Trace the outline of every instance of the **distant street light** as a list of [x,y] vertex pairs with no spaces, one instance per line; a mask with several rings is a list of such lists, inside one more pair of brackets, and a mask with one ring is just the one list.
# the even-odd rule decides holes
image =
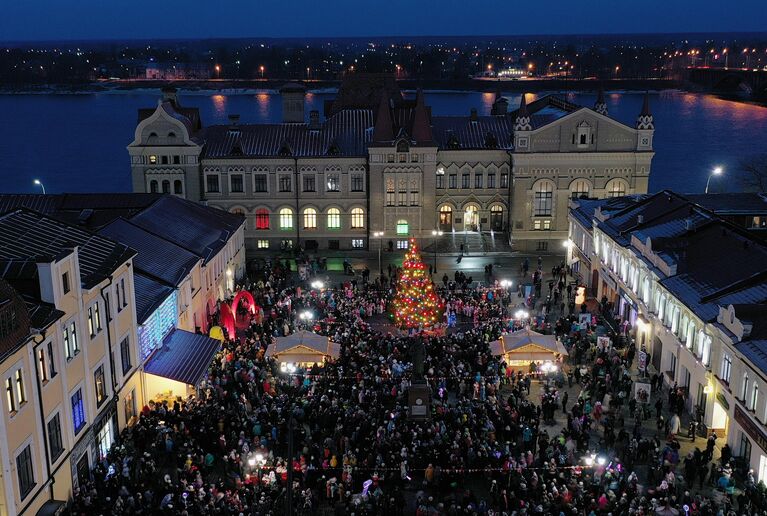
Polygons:
[[259,69],[261,76],[262,80],[264,78],[264,74],[265,68],[262,64],[259,68]]
[[443,231],[439,230],[432,230],[433,241],[434,251],[434,263],[433,272],[436,273],[437,271],[437,237],[443,235]]
[[713,176],[717,176],[722,175],[723,171],[722,167],[715,167],[711,172],[708,177],[705,188],[704,193],[708,193],[710,181]]
[[384,231],[375,231],[373,234],[375,238],[379,239],[378,259],[379,271],[379,275],[382,275],[381,251],[382,249],[382,239],[384,235]]
[[46,191],[44,186],[42,182],[38,179],[34,179],[33,182],[35,185],[40,186],[44,195],[46,194]]

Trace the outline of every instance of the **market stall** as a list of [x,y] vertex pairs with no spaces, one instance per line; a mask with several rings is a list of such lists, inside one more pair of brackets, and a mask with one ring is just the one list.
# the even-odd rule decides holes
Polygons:
[[522,366],[527,367],[531,362],[540,363],[557,360],[561,356],[568,354],[564,346],[558,341],[554,335],[545,335],[526,328],[515,332],[504,334],[500,339],[490,343],[491,350],[494,356],[502,356],[504,361],[511,366]]
[[307,368],[323,363],[328,360],[338,358],[340,345],[330,341],[329,337],[316,334],[310,331],[302,330],[285,337],[277,337],[275,344],[267,348],[266,356],[275,358],[280,364],[281,370],[294,370],[298,367]]

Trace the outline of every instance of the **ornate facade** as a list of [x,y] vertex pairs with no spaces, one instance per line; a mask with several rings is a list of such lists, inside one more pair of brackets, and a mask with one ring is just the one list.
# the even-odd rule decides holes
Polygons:
[[335,100],[326,104],[323,119],[316,110],[304,121],[304,88],[292,83],[282,89],[283,123],[242,125],[234,114],[227,125],[203,127],[197,109],[182,107],[173,89],[166,89],[157,109],[141,110],[133,141],[129,146],[134,192],[168,192],[247,216],[246,240],[249,251],[292,248],[299,244],[306,249],[368,249],[375,233],[383,231],[384,239],[403,247],[409,237],[431,237],[432,230],[493,232],[506,234],[516,250],[544,251],[567,238],[567,202],[572,196],[607,197],[646,192],[652,158],[654,125],[647,100],[634,128],[609,118],[602,94],[592,110],[549,95],[527,104],[524,94],[518,109],[508,112],[508,101],[498,93],[490,116],[479,116],[475,109],[467,116],[434,116],[420,91],[414,99],[403,96],[392,77],[357,74],[344,81]]

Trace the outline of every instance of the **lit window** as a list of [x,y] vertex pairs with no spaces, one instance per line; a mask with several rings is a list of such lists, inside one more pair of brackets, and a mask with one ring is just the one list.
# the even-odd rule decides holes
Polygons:
[[282,208],[279,213],[280,217],[280,229],[293,229],[293,214],[292,209],[288,208]]
[[364,215],[364,210],[361,208],[353,208],[351,211],[351,229],[357,229],[364,228],[365,224]]
[[540,181],[534,193],[534,209],[533,216],[551,216],[553,209],[553,183],[550,181]]
[[397,249],[408,249],[409,245],[409,241],[407,240],[398,240],[397,243]]
[[327,213],[327,225],[328,229],[340,229],[341,225],[341,216],[339,208],[330,208]]
[[396,230],[396,234],[399,235],[408,235],[409,233],[409,229],[408,222],[405,220],[399,220],[397,221]]
[[607,182],[606,189],[606,194],[608,198],[619,197],[626,195],[627,186],[624,180],[618,179],[613,179]]
[[106,384],[105,379],[104,366],[102,365],[98,367],[94,374],[94,380],[96,399],[97,405],[101,405],[105,401],[107,396],[106,391]]
[[8,412],[13,413],[16,411],[17,407],[14,392],[13,378],[9,377],[5,381],[6,399]]
[[336,192],[340,191],[340,184],[339,175],[336,173],[328,174],[327,175],[327,192]]
[[588,181],[584,179],[577,179],[572,183],[571,188],[571,198],[576,199],[583,197],[588,197],[590,190],[590,185]]
[[362,239],[353,239],[352,242],[352,247],[356,249],[363,248],[364,248],[364,240]]
[[86,423],[84,403],[81,389],[79,389],[71,396],[72,414],[72,418],[75,436],[82,430]]
[[263,239],[261,239],[257,241],[257,248],[260,249],[268,249],[269,247],[269,240]]
[[157,156],[155,155],[150,155],[149,158],[149,162],[152,166],[153,165],[157,164]]
[[256,230],[268,230],[270,226],[269,215],[269,210],[262,208],[256,210],[255,216],[256,220]]
[[303,216],[303,225],[304,229],[316,229],[317,225],[317,211],[313,208],[305,208]]

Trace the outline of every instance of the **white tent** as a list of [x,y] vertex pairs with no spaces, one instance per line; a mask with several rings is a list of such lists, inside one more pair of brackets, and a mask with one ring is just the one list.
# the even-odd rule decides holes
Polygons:
[[560,355],[568,355],[567,351],[554,335],[544,335],[526,328],[515,332],[503,335],[500,339],[490,343],[491,350],[494,356],[502,356],[507,363],[520,365],[532,362],[541,362],[554,360]]
[[330,341],[329,337],[303,330],[285,337],[277,337],[274,345],[267,347],[266,357],[274,357],[278,362],[305,365],[321,364],[328,359],[338,358],[340,346]]

